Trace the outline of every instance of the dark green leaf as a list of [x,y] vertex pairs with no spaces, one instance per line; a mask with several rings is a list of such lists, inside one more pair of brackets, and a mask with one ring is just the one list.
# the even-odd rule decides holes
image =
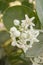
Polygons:
[[0,0],[0,1],[8,3],[11,2],[16,1],[14,0]]
[[6,56],[4,57],[0,60],[0,65],[11,65],[9,62],[7,57]]
[[7,7],[8,9],[8,4],[4,2],[0,1],[0,10],[1,14]]
[[[26,65],[30,64],[31,65],[31,63],[29,59],[27,62],[27,58],[23,59],[21,56],[22,52],[22,50],[16,47],[14,47],[10,45],[8,45],[5,49],[7,56],[8,59],[11,64],[12,65]],[[9,51],[8,52],[8,50],[9,50]]]
[[0,47],[0,58],[1,60],[4,56],[5,57],[6,54],[3,48]]
[[33,4],[34,3],[30,3],[27,1],[28,2],[24,1],[23,0],[22,5],[24,5],[28,7],[32,8],[32,11],[34,9]]

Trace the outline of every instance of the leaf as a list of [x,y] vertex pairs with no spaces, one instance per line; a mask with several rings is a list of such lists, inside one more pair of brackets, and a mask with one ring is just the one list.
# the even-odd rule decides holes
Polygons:
[[26,57],[33,57],[40,56],[43,52],[43,34],[42,31],[38,37],[39,41],[39,43],[34,43],[32,48],[29,49],[26,53]]
[[0,1],[0,12],[3,13],[3,12],[7,7],[8,9],[8,4],[4,2]]
[[37,16],[33,11],[32,9],[31,11],[31,8],[24,6],[15,6],[8,8],[4,13],[3,17],[3,21],[5,25],[5,26],[9,31],[11,27],[14,26],[13,21],[14,19],[23,20],[25,18],[25,14],[26,14],[30,17],[36,16],[35,17],[34,23],[37,24],[38,22],[38,27],[36,26],[37,29],[40,29],[41,27],[40,21],[38,20]]
[[24,1],[23,0],[22,5],[29,7],[33,10],[34,8],[32,7],[34,7],[33,3],[29,3],[28,1]]
[[11,2],[16,1],[14,0],[0,0],[0,1],[8,3]]
[[9,62],[7,57],[6,56],[4,57],[0,60],[0,65],[11,65]]
[[10,34],[8,32],[4,31],[0,31],[0,47],[2,44],[3,46],[5,42],[6,43],[10,38]]
[[17,1],[24,2],[28,2],[28,0],[15,0]]
[[[7,56],[8,59],[11,64],[12,65],[30,65],[28,64],[32,65],[31,64],[30,60],[27,61],[26,59],[28,58],[23,59],[21,56],[22,52],[22,50],[16,47],[14,47],[10,45],[9,45],[5,47],[5,49]],[[8,52],[8,50],[9,50],[9,51]]]
[[4,56],[5,58],[6,52],[5,54],[4,48],[0,48],[0,58],[1,60]]
[[36,0],[36,10],[41,23],[42,27],[43,30],[43,0]]
[[31,65],[31,64],[30,60],[27,61],[21,58],[19,54],[19,56],[15,56],[18,54],[13,55],[15,54],[13,54],[8,57],[9,61],[12,65]]
[[9,3],[10,2],[14,2],[16,0],[7,0],[5,1]]

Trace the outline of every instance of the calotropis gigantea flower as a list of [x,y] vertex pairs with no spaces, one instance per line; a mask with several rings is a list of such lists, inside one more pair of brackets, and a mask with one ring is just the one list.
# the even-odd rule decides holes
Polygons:
[[34,60],[36,63],[43,63],[43,56],[37,56],[39,57],[35,57]]
[[30,59],[32,63],[32,65],[40,65],[40,59],[36,57],[33,58],[35,59],[30,58]]
[[36,25],[32,22],[35,18],[36,17],[29,18],[26,14],[25,16],[25,20],[22,20],[21,26],[25,28],[26,29],[30,26],[34,26]]
[[[25,20],[22,20],[20,24],[20,21],[15,19],[13,22],[15,26],[11,27],[10,32],[11,35],[10,35],[12,39],[12,44],[10,45],[14,46],[18,46],[16,47],[23,49],[24,53],[26,53],[26,51],[30,48],[31,48],[34,43],[35,42],[39,42],[39,40],[37,38],[39,34],[39,31],[34,29],[34,28],[32,27],[36,25],[32,22],[34,19],[34,17],[30,18],[26,15],[25,16]],[[18,26],[18,29],[15,27]],[[30,44],[27,43],[28,41],[29,43]],[[28,28],[29,27],[31,28]],[[22,30],[22,31],[21,32],[21,30]]]
[[42,65],[43,63],[43,56],[39,56],[35,57],[33,58],[35,59],[31,58],[30,59],[32,63],[32,65]]
[[32,65],[41,65],[39,64],[35,62],[34,61]]
[[42,65],[43,61],[43,55],[42,57],[40,56],[36,57],[35,56],[33,61],[32,59],[32,65]]
[[39,40],[37,38],[39,34],[39,31],[38,30],[34,30],[32,26],[30,26],[30,31],[29,29],[28,33],[30,37],[29,36],[30,45],[33,46],[31,45],[35,42],[39,42]]
[[16,27],[13,27],[10,29],[11,37],[19,37],[20,35],[20,31],[17,30]]

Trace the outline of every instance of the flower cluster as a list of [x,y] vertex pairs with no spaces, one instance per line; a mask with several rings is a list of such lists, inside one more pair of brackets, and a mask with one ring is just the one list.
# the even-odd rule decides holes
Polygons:
[[30,60],[32,61],[32,65],[41,65],[43,62],[43,56],[38,56],[40,57],[35,57],[34,60]]
[[[36,25],[32,22],[35,18],[36,17],[29,18],[27,14],[25,14],[25,20],[21,20],[21,23],[20,21],[16,19],[13,21],[14,25],[14,26],[10,28],[10,32],[12,40],[11,46],[12,45],[13,46],[17,46],[19,48],[23,49],[24,53],[27,53],[25,52],[29,49],[27,48],[31,48],[34,42],[39,42],[39,40],[37,38],[39,34],[39,31],[34,29],[34,28],[32,27]],[[17,29],[17,27],[18,27],[18,28]]]

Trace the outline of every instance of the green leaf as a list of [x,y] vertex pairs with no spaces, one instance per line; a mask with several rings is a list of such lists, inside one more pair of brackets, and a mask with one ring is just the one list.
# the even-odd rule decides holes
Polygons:
[[16,0],[7,0],[5,1],[9,3],[10,2],[14,2]]
[[6,43],[10,38],[10,34],[8,32],[4,31],[0,31],[0,47],[2,44],[3,46],[5,42]]
[[28,2],[28,0],[15,0],[17,1],[24,2]]
[[31,64],[30,60],[27,61],[21,58],[19,54],[19,56],[15,56],[18,54],[13,55],[15,54],[13,54],[8,57],[9,61],[12,65],[31,65]]
[[33,11],[34,7],[33,3],[29,3],[28,1],[24,1],[23,0],[22,5],[29,7],[30,7]]
[[41,29],[41,24],[37,14],[37,12],[35,12],[36,18],[35,22],[34,20],[35,26],[36,29]]
[[42,31],[38,37],[39,41],[39,43],[34,43],[32,48],[31,48],[26,52],[26,56],[29,57],[34,57],[42,55],[43,51],[43,34]]
[[24,6],[15,6],[8,8],[4,13],[3,17],[3,21],[7,29],[10,30],[11,27],[14,26],[13,21],[15,19],[21,20],[25,19],[25,14],[26,14],[30,17],[36,16],[35,17],[34,23],[38,25],[38,27],[36,26],[37,29],[40,29],[41,27],[40,21],[38,20],[37,16],[33,11],[32,9],[31,11],[31,8]]
[[0,65],[11,65],[9,62],[7,57],[6,56],[4,57],[0,60]]
[[5,57],[6,54],[4,48],[1,48],[0,46],[0,58],[1,60],[4,56]]
[[[22,50],[16,47],[14,47],[10,45],[8,45],[7,47],[6,45],[5,51],[7,55],[7,57],[9,61],[11,64],[12,65],[29,65],[30,64],[31,65],[31,63],[29,59],[28,58],[28,62],[26,57],[24,60],[22,56],[21,58]],[[8,50],[9,50],[9,51],[8,52]]]
[[0,1],[0,12],[3,13],[3,12],[7,7],[8,9],[8,4],[4,2]]
[[0,0],[0,1],[8,3],[11,2],[16,1],[14,0]]
[[42,25],[42,30],[43,28],[43,0],[36,0],[36,8],[38,16]]

